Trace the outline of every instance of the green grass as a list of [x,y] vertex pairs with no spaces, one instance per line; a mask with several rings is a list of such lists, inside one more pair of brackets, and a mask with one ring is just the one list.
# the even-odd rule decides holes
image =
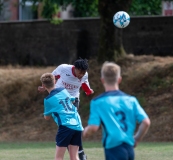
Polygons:
[[[0,142],[0,160],[52,160],[54,159],[55,151],[55,146],[54,142],[20,142],[22,143],[16,142],[10,142],[12,143],[6,142]],[[152,142],[148,143],[140,143],[138,147],[135,149],[136,159],[137,160],[172,160],[173,158],[173,143],[160,142],[154,143],[155,142]],[[85,151],[88,157],[88,160],[104,160],[104,154],[102,146],[100,142],[84,142],[84,145]],[[66,151],[64,160],[68,160],[70,158],[69,157]]]

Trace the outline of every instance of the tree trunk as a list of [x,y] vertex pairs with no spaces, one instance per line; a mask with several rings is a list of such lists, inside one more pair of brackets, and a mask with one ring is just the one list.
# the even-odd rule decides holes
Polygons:
[[116,12],[121,11],[127,11],[130,5],[132,0],[99,0],[99,4],[98,8],[100,16],[101,21],[100,36],[99,46],[98,61],[102,63],[103,62],[107,60],[108,61],[115,61],[117,58],[122,56],[126,54],[124,49],[123,46],[122,39],[123,29],[116,28],[113,23],[113,17]]

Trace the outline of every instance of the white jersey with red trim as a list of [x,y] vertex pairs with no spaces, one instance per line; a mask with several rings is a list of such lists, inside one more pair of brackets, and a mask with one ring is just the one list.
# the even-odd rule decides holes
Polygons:
[[84,76],[80,79],[79,79],[73,74],[72,69],[75,66],[66,64],[62,64],[58,66],[52,73],[57,79],[58,77],[57,83],[56,81],[56,86],[57,88],[62,87],[66,88],[67,90],[70,94],[71,95],[75,97],[78,97],[79,99],[80,90],[81,85],[84,91],[85,90],[87,95],[88,90],[91,90],[89,85],[88,78],[88,73],[86,72]]

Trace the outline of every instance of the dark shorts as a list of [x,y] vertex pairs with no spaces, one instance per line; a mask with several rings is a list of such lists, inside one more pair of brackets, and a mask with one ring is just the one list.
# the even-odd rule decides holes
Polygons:
[[67,147],[69,145],[81,146],[82,144],[82,140],[81,135],[82,137],[82,131],[79,131],[71,129],[65,126],[60,125],[56,136],[56,145],[60,147]]
[[106,160],[134,160],[134,150],[133,146],[131,146],[125,143],[122,144],[116,147],[109,149],[105,149],[105,156]]

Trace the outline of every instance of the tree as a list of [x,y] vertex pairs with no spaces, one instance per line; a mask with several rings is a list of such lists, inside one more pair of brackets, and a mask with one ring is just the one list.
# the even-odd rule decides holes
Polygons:
[[[111,60],[115,58],[120,55],[124,54],[126,52],[124,52],[121,40],[121,32],[118,31],[116,35],[116,40],[115,38],[114,31],[115,33],[115,28],[112,22],[112,18],[116,11],[122,10],[126,11],[128,8],[131,2],[131,0],[77,0],[79,1],[73,0],[29,0],[33,2],[33,6],[37,6],[36,4],[39,2],[43,3],[43,5],[42,16],[50,20],[54,17],[52,16],[56,14],[58,10],[59,6],[64,6],[64,8],[69,4],[71,3],[75,8],[76,12],[75,11],[76,16],[83,16],[81,17],[97,15],[99,9],[99,13],[101,18],[101,26],[99,51],[98,55],[98,59],[100,62],[106,60]],[[24,3],[28,0],[23,0]]]
[[99,46],[98,61],[101,62],[108,60],[110,61],[115,60],[119,57],[124,55],[125,53],[123,46],[122,39],[122,29],[115,29],[115,27],[112,22],[113,16],[116,12],[123,10],[123,11],[127,11],[132,1],[133,0],[99,0],[99,4],[98,8],[101,20],[100,39]]
[[113,25],[112,24],[112,18],[114,14],[118,11],[122,10],[127,12],[131,15],[160,15],[161,13],[161,0],[152,0],[148,1],[144,0],[99,0],[99,13],[101,17],[101,29],[100,38],[99,53],[98,58],[99,62],[103,62],[105,60],[116,60],[117,58],[122,56],[126,54],[125,49],[124,51],[122,39],[123,29],[115,29]]
[[[78,12],[79,15],[86,16],[86,15],[81,13],[91,13],[91,11],[97,5],[98,5],[98,9],[101,20],[100,37],[99,45],[98,62],[102,62],[106,60],[115,60],[116,58],[125,54],[125,52],[123,48],[121,35],[122,31],[123,30],[115,30],[115,27],[112,22],[113,15],[118,11],[122,10],[127,11],[130,5],[132,0],[94,0],[96,1],[90,0],[77,0],[79,1],[73,0],[40,0],[38,1],[44,3],[42,15],[47,18],[50,19],[52,18],[52,15],[56,14],[57,8],[58,6],[62,6],[66,7],[67,5],[71,3]],[[39,0],[31,0],[35,3]]]

